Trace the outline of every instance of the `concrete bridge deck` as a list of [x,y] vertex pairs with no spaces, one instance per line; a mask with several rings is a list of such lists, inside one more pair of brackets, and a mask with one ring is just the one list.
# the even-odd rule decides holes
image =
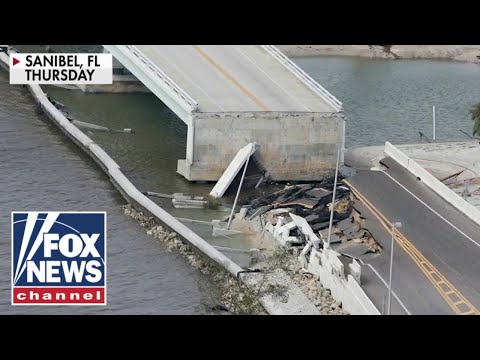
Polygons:
[[345,126],[341,103],[294,63],[273,46],[269,45],[103,45],[114,57],[188,125],[186,158],[178,161],[177,172],[192,181],[217,181],[240,149],[252,142],[259,144],[260,150],[256,152],[256,156],[272,180],[280,181],[299,180],[319,180],[332,174],[335,168],[337,149],[343,150]]
[[199,104],[198,112],[280,111],[311,112],[333,112],[338,111],[323,100],[283,65],[265,51],[262,47],[253,45],[164,45],[160,46],[144,45],[134,45],[156,65],[160,68]]

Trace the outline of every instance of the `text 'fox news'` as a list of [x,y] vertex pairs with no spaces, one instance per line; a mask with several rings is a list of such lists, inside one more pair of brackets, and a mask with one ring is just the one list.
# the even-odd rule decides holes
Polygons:
[[106,212],[12,212],[12,305],[106,305]]

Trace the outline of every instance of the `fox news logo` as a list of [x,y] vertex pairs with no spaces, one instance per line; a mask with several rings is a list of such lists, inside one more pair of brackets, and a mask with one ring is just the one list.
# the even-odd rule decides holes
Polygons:
[[106,305],[106,212],[12,212],[12,305]]

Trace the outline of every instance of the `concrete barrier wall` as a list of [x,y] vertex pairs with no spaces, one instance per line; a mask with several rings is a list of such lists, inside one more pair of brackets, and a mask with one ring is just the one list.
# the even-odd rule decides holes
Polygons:
[[345,276],[343,265],[339,259],[340,254],[332,250],[318,250],[312,249],[307,269],[311,273],[318,277],[323,287],[330,290],[333,298],[337,301],[342,303],[342,308],[352,315],[380,315],[380,312],[368,297],[360,286],[351,275]]
[[385,146],[385,148],[384,152],[397,162],[403,167],[408,169],[408,166],[410,158],[390,143],[386,141]]
[[390,143],[386,141],[385,148],[385,153],[418,178],[441,197],[472,220],[477,224],[480,225],[480,212],[477,208],[470,204],[436,178],[416,162]]
[[348,275],[347,285],[346,290],[346,295],[344,299],[343,306],[349,313],[354,314],[367,314],[380,315],[380,311],[376,308],[372,301],[370,300],[361,287],[351,275]]
[[288,180],[303,180],[310,181],[319,180],[333,174],[336,162],[337,148],[344,148],[344,118],[342,113],[297,113],[259,112],[257,113],[217,113],[213,114],[203,113],[196,115],[194,120],[195,128],[193,144],[193,161],[190,169],[189,180],[202,180],[217,181],[240,149],[248,143],[256,142],[261,147],[255,155],[272,179],[277,181]]

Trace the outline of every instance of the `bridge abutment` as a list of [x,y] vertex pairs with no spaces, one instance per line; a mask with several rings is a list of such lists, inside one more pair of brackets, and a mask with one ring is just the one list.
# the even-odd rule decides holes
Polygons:
[[217,181],[240,149],[248,143],[255,142],[261,146],[255,155],[273,181],[311,181],[320,180],[333,174],[336,165],[337,149],[344,149],[344,139],[345,121],[343,113],[256,112],[230,113],[194,113],[187,137],[187,158],[178,161],[177,172],[190,181]]

